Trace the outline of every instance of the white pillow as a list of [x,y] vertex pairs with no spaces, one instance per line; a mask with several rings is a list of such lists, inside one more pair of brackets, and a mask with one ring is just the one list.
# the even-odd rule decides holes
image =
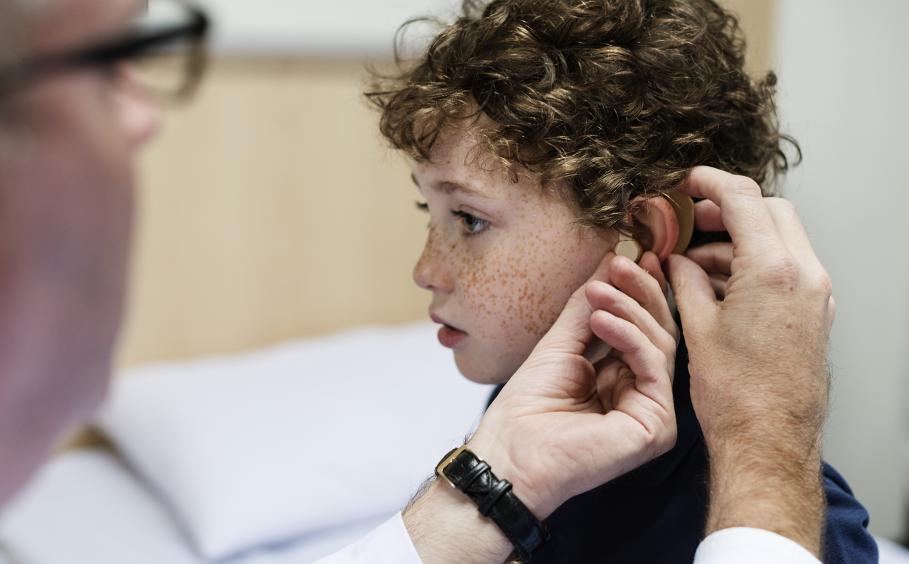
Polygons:
[[248,549],[401,509],[447,449],[459,444],[478,419],[490,389],[467,382],[456,371],[450,352],[440,347],[429,324],[397,328],[373,328],[290,343],[251,354],[160,365],[133,370],[117,380],[97,422],[138,472],[164,497],[202,555],[216,560]]
[[171,518],[135,477],[128,472],[114,455],[106,452],[86,450],[67,453],[53,459],[45,465],[0,517],[0,543],[9,549],[14,562],[34,564],[164,564],[206,564],[190,548]]
[[[208,564],[214,561],[198,556],[162,505],[113,453],[89,448],[65,453],[51,459],[0,516],[0,564]],[[315,561],[336,551],[361,538],[392,516],[383,515],[302,536],[288,543],[266,546],[230,560],[230,564],[300,564]],[[8,549],[11,560],[6,559]]]

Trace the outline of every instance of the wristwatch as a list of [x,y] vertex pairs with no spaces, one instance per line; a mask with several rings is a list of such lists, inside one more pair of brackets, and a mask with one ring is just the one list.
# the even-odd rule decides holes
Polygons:
[[548,529],[544,523],[540,522],[512,491],[512,484],[506,480],[497,478],[488,464],[477,456],[464,445],[451,451],[445,455],[436,467],[436,475],[466,495],[477,504],[480,514],[491,519],[514,546],[515,551],[522,562],[529,561],[533,552],[549,537]]

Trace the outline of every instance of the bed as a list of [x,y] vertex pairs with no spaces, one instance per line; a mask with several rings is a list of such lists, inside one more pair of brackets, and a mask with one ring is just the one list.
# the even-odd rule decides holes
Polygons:
[[[222,561],[249,563],[309,562],[340,547],[392,516],[430,474],[440,454],[462,442],[481,415],[490,388],[465,381],[456,371],[448,351],[438,346],[432,324],[366,328],[284,343],[254,352],[134,368],[117,378],[95,425],[113,447],[74,450],[53,458],[0,520],[0,541],[20,564],[124,563],[187,564]],[[380,472],[361,464],[367,457]]]
[[[16,564],[209,564],[296,564],[312,562],[355,540],[396,513],[430,473],[440,454],[463,440],[480,416],[490,388],[467,382],[456,373],[449,352],[436,345],[433,326],[423,323],[396,327],[375,327],[288,342],[254,352],[136,368],[118,378],[95,424],[113,446],[70,450],[51,459],[0,520],[0,543],[8,553],[7,561]],[[882,563],[909,564],[906,550],[882,540]],[[368,470],[362,459],[373,462]]]

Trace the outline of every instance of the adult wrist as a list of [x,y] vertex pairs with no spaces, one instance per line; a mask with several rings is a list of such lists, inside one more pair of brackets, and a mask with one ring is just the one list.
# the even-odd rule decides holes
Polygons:
[[812,452],[796,454],[792,451],[761,452],[761,449],[751,449],[740,444],[738,448],[710,454],[710,507],[708,514],[706,534],[731,527],[747,527],[768,530],[794,540],[816,555],[819,555],[826,503],[822,481],[820,455]]
[[527,507],[514,493],[512,484],[507,480],[499,478],[488,463],[471,450],[467,445],[449,451],[437,465],[436,473],[439,478],[470,499],[475,503],[480,514],[494,522],[514,546],[517,559],[522,562],[529,561],[532,555],[549,537],[548,528]]
[[773,420],[754,414],[718,429],[704,429],[704,438],[709,456],[711,472],[721,471],[722,476],[714,476],[714,479],[727,478],[736,482],[759,484],[764,480],[783,479],[785,484],[793,486],[808,484],[811,478],[819,476],[821,465],[821,444],[820,425],[816,426],[817,430],[808,431],[802,426],[796,425],[789,421]]
[[820,435],[809,440],[803,438],[795,439],[790,436],[781,436],[768,430],[755,429],[748,432],[742,431],[727,434],[725,438],[718,440],[713,440],[705,434],[705,441],[709,456],[712,479],[726,479],[737,483],[759,485],[764,481],[779,482],[792,487],[808,487],[819,477],[822,462]]
[[[523,503],[538,520],[543,521],[568,498],[562,498],[563,492],[559,492],[557,486],[550,481],[534,478],[529,474],[527,461],[516,460],[506,445],[494,435],[479,430],[465,445],[480,458],[486,461],[498,478],[508,480],[512,485],[512,491]],[[533,453],[524,453],[528,456],[533,456]]]
[[[415,499],[403,513],[404,524],[422,561],[426,564],[466,564],[499,561],[504,561],[514,550],[513,544],[492,519],[481,515],[477,504],[466,495],[441,479],[434,479]],[[541,522],[565,500],[548,492],[559,490],[540,486],[529,480],[526,467],[516,464],[504,442],[487,428],[483,426],[464,446],[487,463],[497,478],[509,481],[512,485],[511,491],[527,508],[535,518]]]
[[494,523],[481,515],[471,500],[442,481],[434,479],[424,491],[403,512],[403,522],[423,564],[476,564],[488,562],[503,562],[513,550],[511,543]]

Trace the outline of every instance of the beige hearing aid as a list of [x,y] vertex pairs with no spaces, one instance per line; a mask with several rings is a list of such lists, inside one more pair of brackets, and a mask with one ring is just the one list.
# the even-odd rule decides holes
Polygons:
[[[694,229],[694,203],[690,196],[681,193],[676,190],[662,195],[673,205],[678,221],[678,239],[672,253],[677,254],[685,253],[691,241]],[[643,254],[643,247],[638,241],[626,234],[620,233],[618,241],[614,249],[616,255],[624,256],[635,262],[639,261]]]
[[672,254],[681,254],[685,252],[690,244],[693,236],[695,223],[694,208],[694,203],[691,197],[676,190],[662,195],[672,203],[675,209],[678,220],[679,230],[679,236]]
[[[685,252],[690,244],[693,236],[695,222],[694,217],[694,203],[690,196],[677,191],[673,191],[662,195],[673,205],[678,221],[678,240],[672,252],[674,254],[680,254]],[[614,250],[615,254],[629,258],[635,262],[639,261],[643,254],[642,245],[632,237],[620,233],[618,242]],[[591,363],[595,365],[606,357],[613,348],[598,338],[594,338],[589,345],[584,355]]]
[[643,253],[643,249],[640,243],[635,239],[623,233],[619,233],[619,239],[614,249],[615,254],[621,256],[628,258],[637,263],[640,259]]

